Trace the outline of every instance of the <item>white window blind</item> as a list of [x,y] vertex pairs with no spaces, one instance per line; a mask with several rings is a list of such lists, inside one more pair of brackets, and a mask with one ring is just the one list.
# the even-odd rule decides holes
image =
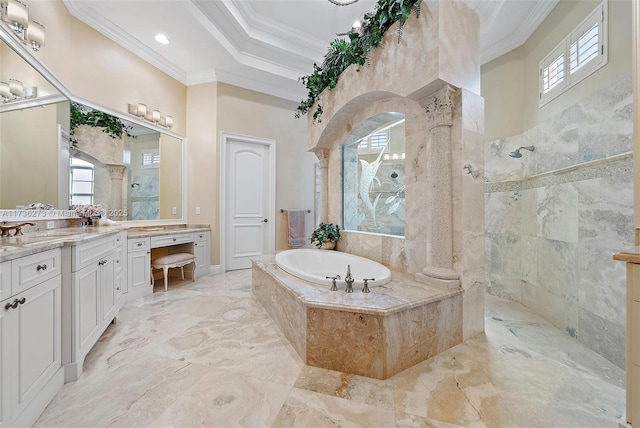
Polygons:
[[160,164],[160,155],[158,150],[151,150],[147,151],[142,151],[142,168],[159,168]]
[[540,62],[539,101],[540,107],[575,85],[607,63],[607,0],[605,0],[595,9],[557,46]]

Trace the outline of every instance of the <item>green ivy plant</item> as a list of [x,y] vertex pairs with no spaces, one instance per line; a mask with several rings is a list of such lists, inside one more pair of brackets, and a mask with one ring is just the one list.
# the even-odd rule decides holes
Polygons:
[[[300,81],[304,84],[308,91],[307,99],[301,101],[296,110],[295,117],[299,118],[308,113],[326,88],[333,89],[337,84],[340,74],[352,64],[356,64],[360,67],[368,63],[371,50],[380,44],[385,33],[395,22],[399,22],[398,33],[398,41],[402,36],[403,26],[414,9],[419,17],[421,0],[378,0],[375,11],[364,15],[362,26],[358,31],[352,30],[347,33],[348,39],[336,39],[332,41],[321,66],[314,64],[313,72],[309,75],[301,77]],[[313,123],[321,122],[320,117],[323,112],[322,106],[318,103],[313,114]]]
[[337,225],[324,223],[320,223],[318,227],[314,230],[310,238],[310,242],[319,248],[323,246],[326,242],[331,242],[336,243],[340,238],[340,227]]
[[124,135],[135,138],[129,131],[133,128],[124,124],[120,118],[98,110],[90,109],[87,112],[87,107],[81,104],[75,102],[71,102],[70,127],[70,145],[72,149],[78,149],[78,142],[75,136],[75,129],[81,125],[87,125],[93,127],[100,127],[104,133],[108,134],[111,138],[116,139],[120,138]]

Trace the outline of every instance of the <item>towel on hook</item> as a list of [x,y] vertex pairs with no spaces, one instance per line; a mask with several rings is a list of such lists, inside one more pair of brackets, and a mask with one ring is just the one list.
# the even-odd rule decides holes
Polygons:
[[292,248],[297,248],[304,247],[306,242],[305,237],[305,216],[306,212],[303,210],[285,210],[287,214],[288,228],[288,245]]

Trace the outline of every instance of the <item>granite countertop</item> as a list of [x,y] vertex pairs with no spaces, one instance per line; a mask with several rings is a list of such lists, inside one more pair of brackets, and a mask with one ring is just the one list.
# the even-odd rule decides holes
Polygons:
[[75,245],[97,239],[120,232],[125,229],[118,226],[108,226],[106,227],[89,227],[83,228],[77,227],[63,228],[40,231],[25,233],[24,235],[5,237],[0,238],[0,262],[6,261],[48,250],[65,246]]
[[631,249],[621,251],[613,255],[614,260],[622,261],[632,263],[640,264],[640,247],[637,246]]
[[186,225],[156,226],[152,226],[129,228],[127,234],[128,238],[139,238],[155,236],[185,233],[203,231],[209,231],[211,226],[204,224],[184,224]]

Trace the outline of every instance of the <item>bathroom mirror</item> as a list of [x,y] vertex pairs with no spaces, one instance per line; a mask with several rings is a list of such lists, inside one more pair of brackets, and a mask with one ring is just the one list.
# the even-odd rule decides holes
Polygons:
[[342,143],[343,153],[343,228],[349,230],[399,236],[404,236],[405,232],[405,137],[404,114],[395,112],[387,112],[369,118],[357,125]]
[[[112,125],[109,129],[82,124],[77,126],[73,123],[70,175],[70,205],[99,204],[107,209],[107,215],[111,220],[128,221],[182,219],[182,189],[183,163],[182,140],[148,127],[79,103],[71,102],[72,117],[86,116],[106,118]],[[120,135],[108,132],[112,128],[121,131]]]
[[[164,128],[133,118],[128,118],[81,99],[88,110],[100,110],[119,118],[131,131],[132,136],[116,144],[102,131],[80,130],[78,135],[93,142],[76,150],[70,146],[69,136],[71,103],[63,94],[73,97],[58,81],[45,78],[51,74],[31,58],[26,59],[4,34],[0,31],[0,81],[19,80],[25,88],[37,87],[36,97],[18,99],[0,103],[0,220],[18,220],[37,217],[44,218],[75,217],[75,213],[67,209],[73,204],[100,203],[107,209],[109,218],[121,221],[183,221],[184,145],[183,138]],[[57,207],[57,211],[23,211],[31,203]]]

